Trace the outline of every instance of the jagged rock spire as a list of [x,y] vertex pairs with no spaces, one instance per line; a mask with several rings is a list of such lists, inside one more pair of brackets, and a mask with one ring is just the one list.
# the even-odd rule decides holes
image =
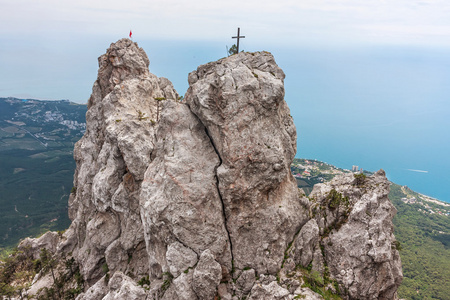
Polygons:
[[111,45],[106,54],[99,58],[99,71],[89,103],[86,135],[75,145],[74,154],[77,164],[74,180],[76,191],[69,199],[69,212],[72,223],[55,251],[59,257],[72,256],[80,266],[81,274],[86,281],[86,291],[76,299],[214,299],[217,295],[222,299],[235,300],[244,296],[250,299],[294,299],[297,295],[320,300],[320,295],[302,286],[304,268],[310,267],[338,285],[345,299],[394,299],[402,276],[399,256],[394,244],[392,221],[395,210],[387,197],[389,185],[382,171],[360,184],[350,175],[315,187],[309,198],[299,191],[289,169],[296,152],[296,130],[284,97],[284,74],[269,52],[241,53],[200,66],[188,76],[189,86],[184,103],[177,102],[178,96],[169,80],[155,76],[148,71],[149,60],[143,50],[130,40],[123,39]]

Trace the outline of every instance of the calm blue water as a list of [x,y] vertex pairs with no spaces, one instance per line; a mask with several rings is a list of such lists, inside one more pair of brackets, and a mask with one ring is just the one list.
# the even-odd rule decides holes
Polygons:
[[[371,171],[375,171],[381,168],[385,170],[389,179],[401,185],[407,185],[416,191],[450,203],[450,57],[449,52],[428,49],[406,48],[365,48],[357,50],[345,50],[323,51],[305,50],[294,53],[283,53],[277,61],[286,73],[286,97],[296,124],[298,133],[298,148],[297,157],[314,158],[348,169],[354,164]],[[425,172],[411,171],[420,170]]]

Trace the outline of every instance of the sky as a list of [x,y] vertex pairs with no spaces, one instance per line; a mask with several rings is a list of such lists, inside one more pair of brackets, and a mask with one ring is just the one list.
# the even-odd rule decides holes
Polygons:
[[450,2],[446,0],[283,0],[274,1],[256,0],[239,1],[190,0],[117,1],[79,0],[0,0],[0,97],[47,99],[67,99],[80,103],[86,103],[97,75],[97,58],[104,53],[110,44],[133,33],[133,38],[146,52],[150,60],[150,71],[156,75],[169,78],[181,96],[188,90],[187,75],[199,65],[225,57],[239,26],[244,37],[239,46],[246,51],[270,51],[286,74],[286,98],[298,130],[298,157],[316,158],[348,169],[353,164],[374,171],[384,167],[389,178],[401,184],[409,184],[418,191],[450,202],[450,192],[438,187],[450,186],[450,177],[441,171],[449,169],[450,135],[447,131],[450,126]]
[[[191,71],[199,64],[226,56],[226,46],[231,46],[238,26],[246,37],[241,42],[241,48],[249,51],[262,50],[317,48],[345,48],[380,45],[390,45],[434,47],[450,48],[450,2],[443,0],[364,0],[281,0],[275,1],[253,0],[242,1],[238,0],[219,1],[211,0],[154,0],[150,1],[88,0],[67,1],[63,0],[0,0],[0,95],[49,99],[67,98],[77,102],[86,102],[96,73],[96,58],[106,51],[108,44],[128,35],[132,29],[134,40],[147,51],[151,59],[164,62],[167,69],[177,64],[189,65]],[[156,56],[159,52],[171,54],[172,61]],[[185,89],[186,83],[180,84],[180,88]],[[172,77],[173,81],[182,81]]]

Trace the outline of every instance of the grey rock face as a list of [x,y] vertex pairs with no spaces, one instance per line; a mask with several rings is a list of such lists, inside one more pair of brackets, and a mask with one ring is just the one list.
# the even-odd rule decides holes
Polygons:
[[180,242],[175,242],[169,245],[166,253],[166,257],[169,267],[169,271],[173,276],[177,277],[190,268],[193,268],[196,264],[198,260],[197,254],[192,250],[184,246]]
[[111,279],[107,283],[104,277],[100,280],[98,280],[96,284],[92,286],[84,293],[80,294],[77,298],[77,300],[90,300],[94,299],[111,300],[119,300],[126,299],[135,300],[146,299],[146,291],[142,288],[137,285],[134,280],[120,272],[115,272]]
[[33,259],[37,259],[40,258],[40,253],[41,249],[45,248],[52,254],[56,252],[58,243],[60,242],[60,236],[55,232],[48,232],[38,238],[34,239],[30,238],[26,238],[18,244],[18,249],[22,250],[27,249],[30,254],[31,254]]
[[284,98],[283,71],[277,66],[271,53],[240,53],[224,59],[201,66],[189,75],[190,86],[185,98],[191,110],[203,123],[220,159],[216,172],[219,184],[220,195],[224,205],[226,218],[226,226],[230,236],[235,267],[241,270],[247,267],[254,268],[258,274],[276,274],[282,262],[285,249],[300,226],[307,221],[307,213],[298,200],[296,183],[290,172],[290,165],[296,152],[296,130]]
[[140,287],[129,277],[120,272],[115,272],[112,278],[110,279],[108,284],[109,290],[108,294],[102,300],[119,300],[123,299],[138,300],[146,298],[146,291]]
[[65,235],[66,240],[59,245],[60,251],[72,252],[77,261],[81,263],[81,273],[89,283],[93,283],[103,276],[101,266],[106,263],[111,271],[124,271],[138,277],[148,273],[148,266],[139,261],[147,258],[138,198],[141,184],[155,144],[156,121],[160,103],[155,98],[177,99],[177,94],[168,80],[160,79],[148,72],[149,61],[143,50],[130,40],[124,39],[111,45],[106,54],[99,58],[99,74],[93,88],[86,117],[87,127],[85,135],[75,146],[74,155],[77,165],[74,181],[76,193],[71,195],[69,213],[73,223]]
[[315,219],[310,219],[301,229],[293,244],[292,248],[290,250],[290,254],[294,261],[299,262],[303,267],[307,267],[311,263],[313,259],[315,250],[319,248],[319,228]]
[[[365,179],[363,183],[358,183],[353,175],[338,177],[328,184],[320,184],[316,186],[310,196],[318,201],[313,205],[322,235],[322,244],[324,248],[325,260],[329,268],[330,274],[348,291],[349,299],[395,299],[396,291],[402,280],[402,274],[401,263],[398,251],[395,247],[392,219],[396,211],[388,198],[389,188],[389,183],[385,176],[384,171],[381,170],[374,175]],[[329,196],[334,193],[334,197]]]
[[99,280],[93,285],[84,293],[82,293],[75,299],[80,300],[100,299],[104,298],[107,293],[108,295],[109,289],[107,283],[104,277],[103,278]]
[[[173,254],[167,259],[167,255],[174,251],[173,243],[179,242],[184,248],[183,252],[189,252],[189,263],[181,263],[183,268],[187,268],[197,262],[197,258],[206,250],[210,250],[221,264],[231,270],[231,255],[221,202],[214,171],[220,163],[219,159],[212,146],[203,126],[185,104],[167,102],[164,108],[157,134],[158,142],[154,153],[155,158],[149,166],[144,179],[140,196],[141,200],[141,213],[146,235],[147,248],[150,260],[150,273],[152,278],[161,278],[163,273],[174,269]],[[178,269],[177,274],[184,271]]]
[[251,290],[255,282],[256,278],[255,272],[252,268],[248,270],[243,270],[236,282],[237,288],[238,286],[238,291],[239,291],[244,295],[248,294]]
[[128,39],[122,39],[117,42],[111,44],[106,54],[101,56],[98,58],[99,68],[97,82],[101,91],[101,100],[112,91],[117,85],[126,80],[149,74],[148,68],[149,64],[149,60],[146,54],[142,48],[137,47],[137,44]]
[[215,260],[214,256],[210,250],[206,250],[201,254],[199,262],[193,273],[193,288],[199,299],[205,300],[210,299],[214,299],[214,297],[217,293],[217,289],[222,278],[222,269],[219,263]]
[[188,273],[183,273],[175,279],[173,281],[168,290],[164,294],[162,299],[173,300],[194,300],[199,299],[193,289],[192,279],[192,275],[193,271],[189,271]]
[[281,287],[274,281],[266,285],[263,284],[261,285],[258,284],[254,286],[250,293],[249,300],[257,300],[261,299],[272,300],[284,300],[293,299],[294,297],[288,290]]

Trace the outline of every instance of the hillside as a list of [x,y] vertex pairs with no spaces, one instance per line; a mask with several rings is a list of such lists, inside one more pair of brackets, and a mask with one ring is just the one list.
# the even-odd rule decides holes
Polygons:
[[[416,300],[421,299],[447,299],[450,294],[450,286],[447,281],[450,276],[450,204],[441,202],[413,191],[407,187],[391,183],[391,189],[389,197],[397,210],[397,214],[393,219],[395,235],[401,246],[400,257],[401,255],[404,279],[398,290],[400,298]],[[295,159],[290,169],[296,178],[299,187],[303,188],[308,194],[315,183],[329,180],[337,175],[351,172],[316,160]],[[371,174],[365,170],[365,174]]]
[[67,213],[68,196],[73,185],[73,174],[75,167],[73,156],[74,143],[82,136],[85,130],[85,120],[86,106],[75,104],[65,100],[57,101],[43,101],[27,99],[5,98],[0,98],[0,250],[16,245],[20,239],[30,236],[34,236],[49,230],[62,230],[67,228],[70,223]]

